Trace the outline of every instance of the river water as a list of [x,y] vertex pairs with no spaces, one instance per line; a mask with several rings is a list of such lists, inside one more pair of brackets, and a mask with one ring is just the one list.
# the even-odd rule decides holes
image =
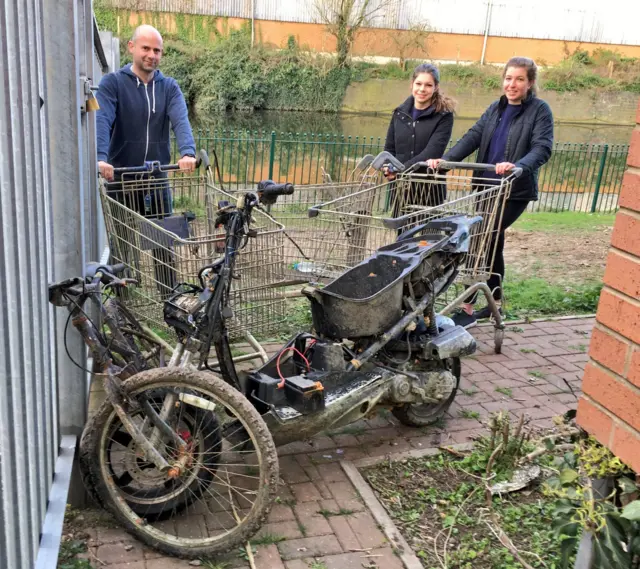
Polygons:
[[[199,118],[193,122],[194,129],[239,130],[261,130],[281,132],[326,134],[340,134],[353,137],[385,137],[390,118],[389,114],[361,114],[278,111],[262,111],[250,113],[230,113]],[[555,141],[564,143],[629,144],[633,126],[616,126],[580,123],[582,124],[555,124]],[[474,124],[475,120],[469,119],[455,119],[452,139],[457,140]]]

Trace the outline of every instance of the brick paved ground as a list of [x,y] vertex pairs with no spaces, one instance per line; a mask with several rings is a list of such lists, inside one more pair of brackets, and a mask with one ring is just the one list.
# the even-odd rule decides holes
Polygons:
[[[268,521],[258,534],[285,537],[280,543],[257,547],[256,566],[260,569],[308,569],[314,561],[323,562],[327,569],[347,569],[368,566],[389,569],[402,569],[402,565],[339,465],[339,460],[355,460],[370,456],[384,456],[408,450],[465,442],[483,431],[482,423],[492,412],[508,409],[515,417],[523,413],[530,417],[533,425],[550,426],[553,417],[575,408],[594,319],[569,319],[508,326],[502,354],[496,355],[493,350],[493,327],[477,327],[472,331],[480,346],[476,355],[463,361],[461,389],[443,425],[424,429],[412,429],[399,425],[390,413],[384,411],[365,421],[361,421],[339,431],[318,436],[310,441],[293,443],[279,449],[281,477],[284,483]],[[114,569],[174,569],[191,567],[188,562],[165,557],[143,546],[122,530],[93,527],[88,530],[91,537],[89,557],[95,567]],[[226,569],[250,566],[236,552],[215,561],[227,563]],[[319,511],[339,513],[341,509],[353,512],[348,515],[323,516]]]

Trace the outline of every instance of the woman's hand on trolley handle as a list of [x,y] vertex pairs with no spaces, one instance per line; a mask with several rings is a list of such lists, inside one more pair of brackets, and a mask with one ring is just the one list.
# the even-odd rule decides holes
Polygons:
[[500,162],[502,163],[497,163],[495,166],[495,171],[497,175],[503,175],[509,172],[514,168],[516,167],[513,163],[507,162]]
[[386,165],[382,167],[382,172],[386,179],[390,181],[391,181],[396,179],[397,173],[393,170],[391,166],[387,165]]
[[429,168],[434,169],[434,170],[438,169],[439,165],[444,160],[441,158],[437,159],[428,159],[426,162]]

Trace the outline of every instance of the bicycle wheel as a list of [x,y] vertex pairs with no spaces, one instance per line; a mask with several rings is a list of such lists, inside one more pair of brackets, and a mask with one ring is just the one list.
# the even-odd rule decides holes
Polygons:
[[[128,344],[126,348],[133,353],[128,357],[119,352],[116,344],[112,345],[112,353],[115,352],[114,359],[118,365],[134,364],[136,372],[157,367],[164,367],[166,364],[165,360],[164,347],[146,333],[134,315],[122,304],[118,300],[111,298],[104,303],[105,311],[112,317]],[[109,331],[106,342],[112,342],[113,331]]]
[[[174,392],[177,397],[174,416],[170,423],[179,433],[187,415],[201,418],[215,416],[221,443],[215,448],[203,451],[200,444],[189,445],[186,466],[174,479],[167,474],[154,482],[157,489],[163,484],[164,489],[156,495],[139,491],[127,477],[123,486],[121,478],[140,453],[135,444],[118,433],[122,432],[120,419],[108,403],[103,406],[86,429],[81,442],[81,461],[89,471],[96,495],[126,529],[148,545],[175,556],[193,558],[219,553],[242,544],[257,531],[268,513],[277,488],[278,462],[275,446],[266,425],[256,410],[243,395],[212,374],[179,368],[160,368],[139,373],[127,380],[123,386],[128,397],[153,399],[159,393]],[[177,450],[172,440],[163,435],[156,448],[170,464],[175,463]],[[211,473],[211,480],[206,484],[199,484],[198,471]],[[206,440],[200,428],[193,435],[196,441]],[[171,501],[181,496],[182,500],[179,507]],[[135,421],[140,424],[141,419],[132,414]],[[150,508],[153,502],[156,514]],[[188,493],[191,499],[183,500]]]
[[[212,480],[217,467],[221,446],[220,425],[216,415],[193,406],[185,406],[173,427],[182,439],[190,446],[192,451],[203,457],[201,466],[192,470],[190,480],[178,482],[174,479],[169,479],[137,451],[135,441],[118,419],[112,425],[106,452],[111,458],[111,470],[112,478],[126,502],[133,511],[149,520],[162,520],[183,509],[200,497]],[[145,392],[147,399],[157,413],[160,413],[165,397],[171,390],[157,390],[153,393]],[[81,462],[81,469],[85,485],[95,501],[103,505],[101,498],[96,495],[95,486],[92,482],[90,469],[86,463]],[[144,420],[144,413],[132,414],[140,425]],[[86,430],[95,428],[93,424],[97,419],[93,417]]]

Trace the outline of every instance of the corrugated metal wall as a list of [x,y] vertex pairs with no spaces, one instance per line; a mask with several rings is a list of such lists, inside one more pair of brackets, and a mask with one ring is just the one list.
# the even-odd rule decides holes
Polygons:
[[59,439],[53,315],[47,301],[46,287],[53,274],[51,202],[47,176],[47,132],[44,109],[39,104],[45,94],[40,2],[36,0],[5,0],[0,9],[0,70],[2,81],[0,92],[0,276],[2,298],[0,302],[0,567],[14,569],[33,568],[57,455]]
[[[93,18],[90,0],[4,0],[0,5],[0,254],[0,482],[0,569],[55,568],[76,438],[82,428],[86,411],[87,375],[69,363],[61,337],[67,314],[48,304],[47,284],[52,281],[82,274],[84,262],[99,255],[106,241],[96,198],[95,118],[83,111],[85,79],[98,83],[102,65],[96,61],[93,36]],[[86,366],[86,352],[78,336],[70,332],[68,349]]]
[[[491,36],[533,38],[634,45],[640,43],[640,29],[637,24],[640,19],[640,2],[629,0],[614,0],[609,2],[564,0],[521,0],[517,1],[493,0],[489,32]],[[427,21],[436,32],[484,35],[488,0],[373,0],[372,5],[383,4],[383,8],[372,23],[372,27],[407,29],[412,23]],[[312,23],[317,22],[313,3],[320,1],[329,4],[332,0],[251,0],[109,0],[112,5],[126,9],[177,12],[230,17],[251,18],[252,6],[255,19]]]

